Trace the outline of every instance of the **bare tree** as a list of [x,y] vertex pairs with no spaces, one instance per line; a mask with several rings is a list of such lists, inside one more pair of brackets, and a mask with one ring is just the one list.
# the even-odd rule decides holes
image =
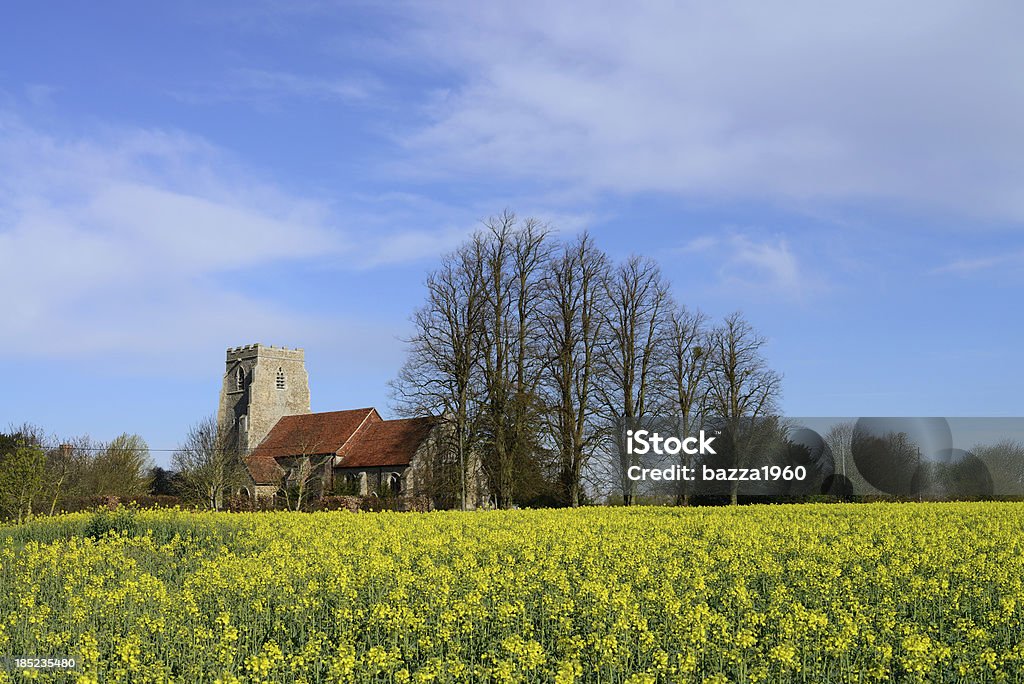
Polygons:
[[312,498],[322,496],[331,478],[330,470],[333,464],[334,453],[324,453],[320,439],[309,439],[293,450],[297,453],[287,459],[279,459],[279,463],[285,467],[285,477],[281,488],[287,508],[298,511],[304,509]]
[[[669,404],[674,414],[678,417],[680,434],[689,435],[695,426],[701,425],[705,408],[708,389],[709,349],[709,332],[707,328],[707,317],[699,311],[690,311],[680,306],[672,312],[666,337],[666,345],[664,357],[666,386],[669,394]],[[687,481],[680,480],[676,504],[689,505],[690,493]],[[681,466],[691,468],[693,457],[685,452],[680,452]]]
[[865,480],[858,469],[853,456],[852,447],[855,429],[855,421],[844,421],[831,426],[824,438],[831,451],[835,464],[835,473],[844,476],[849,482],[854,494],[859,495],[882,495],[883,493]]
[[184,441],[172,455],[172,464],[179,474],[184,495],[214,510],[221,510],[227,497],[249,483],[249,477],[240,455],[225,431],[220,428],[215,417],[211,416],[200,421],[191,427]]
[[[609,423],[633,427],[656,411],[658,399],[658,374],[664,365],[664,358],[658,356],[664,352],[666,337],[669,332],[672,303],[668,286],[656,262],[650,259],[633,255],[612,271],[604,282],[604,293],[607,303],[603,310],[605,339],[600,354],[601,377],[600,392]],[[625,475],[632,461],[623,445],[621,430],[616,430],[612,437],[616,442],[616,452],[620,455],[619,481],[624,505],[633,503],[635,482]]]
[[486,221],[486,231],[479,238],[483,244],[482,291],[484,302],[480,360],[482,382],[485,393],[482,415],[484,466],[499,507],[509,507],[518,495],[536,493],[523,491],[528,474],[538,469],[537,455],[540,451],[538,440],[542,415],[537,389],[542,374],[537,335],[543,270],[549,259],[548,229],[531,218],[519,225],[513,212],[505,212]]
[[408,358],[392,386],[397,413],[411,416],[434,415],[440,418],[432,466],[421,478],[440,500],[448,496],[466,508],[481,471],[501,507],[555,488],[564,503],[579,506],[591,481],[620,490],[627,504],[634,500],[632,484],[625,476],[624,449],[609,450],[612,420],[635,421],[666,411],[679,416],[686,430],[714,397],[726,408],[719,416],[757,415],[771,408],[778,391],[778,377],[766,368],[757,352],[762,343],[738,314],[727,319],[723,336],[706,334],[704,316],[676,309],[656,262],[633,256],[612,272],[607,257],[587,234],[555,247],[546,227],[530,219],[520,223],[509,210],[485,222],[485,227],[452,254],[427,279],[427,302],[413,315],[414,333],[408,340]]
[[548,427],[559,462],[559,478],[565,502],[574,507],[582,502],[582,475],[596,440],[597,432],[595,422],[599,400],[597,382],[599,347],[605,317],[602,310],[606,295],[603,288],[609,271],[607,256],[597,248],[590,236],[585,233],[568,245],[550,262],[544,295],[541,322],[544,335],[544,353],[546,362],[545,387],[548,397]]
[[922,456],[920,446],[908,432],[896,429],[884,430],[858,423],[854,427],[851,440],[851,453],[856,455],[857,470],[872,487],[886,494],[900,497],[921,495],[933,482],[933,473],[929,463]]
[[304,455],[294,459],[294,463],[287,469],[282,489],[287,507],[291,510],[302,511],[304,506],[308,505],[310,498],[319,492],[318,485],[322,485],[323,479],[322,472],[325,461],[330,456],[316,455]]
[[[407,361],[391,385],[398,412],[404,415],[417,416],[426,414],[438,416],[440,421],[440,444],[430,477],[440,499],[446,499],[448,491],[454,490],[459,505],[464,510],[470,507],[470,479],[475,473],[474,453],[479,440],[482,396],[477,376],[482,334],[484,306],[482,264],[483,240],[478,236],[445,258],[440,267],[427,277],[427,303],[413,315],[414,333],[407,341],[408,349]],[[446,458],[449,453],[455,457],[453,463]]]
[[144,440],[138,435],[124,433],[104,446],[95,448],[92,452],[92,457],[85,467],[85,475],[83,484],[87,490],[86,495],[137,496],[146,494],[149,487],[149,471],[153,465],[148,446]]
[[855,425],[854,421],[846,421],[832,425],[824,438],[830,449],[836,462],[836,473],[849,478],[848,472],[856,469],[852,456],[851,448]]
[[[739,311],[726,317],[722,325],[712,331],[709,344],[708,407],[722,423],[736,466],[744,466],[752,454],[752,449],[761,421],[775,411],[780,394],[781,377],[768,367],[761,351],[767,340],[756,333]],[[733,483],[730,493],[731,503],[737,503],[737,483]]]
[[49,514],[54,516],[58,504],[70,488],[77,484],[76,477],[80,474],[82,461],[81,452],[75,449],[75,444],[70,441],[65,441],[47,451],[47,476],[50,486],[49,497],[50,503]]
[[994,486],[994,494],[1001,496],[1021,496],[1024,492],[1024,443],[1011,439],[1003,439],[993,444],[979,444],[974,446],[972,451],[989,470]]

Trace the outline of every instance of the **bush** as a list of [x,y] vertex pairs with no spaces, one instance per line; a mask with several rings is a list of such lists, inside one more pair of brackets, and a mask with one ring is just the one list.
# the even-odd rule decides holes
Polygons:
[[403,501],[401,510],[413,512],[426,512],[434,510],[433,503],[429,497],[425,496],[412,496]]
[[279,504],[276,497],[265,497],[255,498],[246,494],[227,497],[224,504],[224,510],[231,512],[249,512],[280,510],[284,509]]
[[330,511],[337,510],[346,510],[352,512],[360,511],[361,497],[352,495],[335,495],[322,497],[317,503],[317,509]]
[[100,509],[93,513],[86,525],[84,531],[85,536],[95,539],[99,539],[112,532],[125,536],[135,536],[139,529],[134,510],[119,505],[115,510],[105,509]]
[[361,496],[341,495],[343,496],[324,496],[316,504],[316,510],[346,510],[352,512],[365,511],[363,512],[394,511],[424,512],[434,510],[430,498],[421,496],[399,498],[393,497],[382,498],[373,496],[359,497]]
[[[181,505],[181,499],[175,496],[161,495],[145,495],[126,497],[105,495],[101,496],[75,497],[61,498],[54,512],[60,514],[94,510],[99,507],[103,507],[113,510],[120,506],[130,506],[141,509],[156,509],[173,508]],[[34,511],[37,515],[50,513],[48,505],[41,505]]]

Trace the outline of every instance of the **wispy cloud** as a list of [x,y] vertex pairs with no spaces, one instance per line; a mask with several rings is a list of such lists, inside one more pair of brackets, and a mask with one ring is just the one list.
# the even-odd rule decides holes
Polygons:
[[763,242],[757,242],[748,237],[737,235],[729,239],[729,247],[732,252],[727,278],[746,284],[758,283],[800,298],[806,294],[806,284],[800,272],[800,267],[787,241],[781,238]]
[[692,239],[675,251],[685,254],[705,252],[717,246],[721,243],[721,238],[710,236],[701,236]]
[[969,275],[995,269],[1004,269],[1008,267],[1024,267],[1024,251],[1010,251],[1012,252],[996,255],[965,259],[958,259],[932,270],[933,275],[949,274],[962,275]]
[[454,249],[471,234],[471,230],[458,227],[450,227],[439,230],[406,230],[383,236],[375,239],[365,258],[358,263],[357,268],[364,269],[409,262],[427,258],[435,258]]
[[413,57],[442,63],[456,75],[427,107],[430,122],[405,138],[408,153],[423,171],[460,175],[471,172],[624,193],[653,191],[677,194],[799,201],[890,201],[920,209],[1018,222],[1024,219],[1024,85],[1015,66],[1024,60],[1024,45],[1013,30],[1024,17],[1020,4],[940,2],[901,10],[883,2],[837,8],[806,1],[779,8],[747,3],[640,5],[608,4],[586,13],[562,4],[528,1],[501,5],[458,4],[418,12],[422,31],[408,40]]
[[289,260],[312,260],[348,252],[348,240],[329,224],[327,211],[315,202],[283,192],[225,162],[207,143],[176,132],[136,130],[106,133],[101,140],[59,139],[23,126],[8,116],[0,127],[0,284],[8,314],[0,331],[0,343],[9,352],[31,355],[84,354],[132,349],[202,344],[204,340],[221,339],[234,327],[231,340],[260,329],[312,327],[313,321],[304,321],[269,301],[241,294],[241,289],[227,285],[231,275]]
[[286,71],[251,68],[238,68],[230,71],[214,81],[196,84],[191,87],[175,90],[174,95],[181,100],[194,103],[237,101],[256,103],[274,103],[299,99],[326,102],[332,101],[357,102],[368,100],[381,92],[382,86],[378,80],[367,74],[336,76],[317,76]]
[[737,294],[766,294],[774,298],[782,298],[792,301],[803,301],[826,290],[827,282],[822,274],[811,268],[798,256],[787,239],[781,236],[762,237],[749,233],[735,231],[721,235],[709,235],[695,237],[673,251],[692,260],[699,260],[710,265],[717,278],[717,289],[732,291]]
[[[325,303],[292,302],[267,286],[267,272],[298,279],[304,271],[334,271],[342,281],[346,273],[433,260],[454,248],[479,226],[486,211],[453,206],[418,194],[392,192],[324,201],[296,194],[254,172],[205,139],[174,130],[106,129],[90,136],[60,137],[32,127],[0,110],[0,292],[5,293],[5,325],[0,328],[0,345],[15,355],[52,357],[136,352],[141,349],[204,349],[242,340],[273,340],[283,330],[291,340],[347,340],[355,322]],[[541,211],[540,218],[577,226],[579,216]]]

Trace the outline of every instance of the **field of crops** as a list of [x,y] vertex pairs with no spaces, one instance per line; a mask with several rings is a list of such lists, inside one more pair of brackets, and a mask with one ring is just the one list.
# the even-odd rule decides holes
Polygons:
[[[79,667],[70,681],[193,682],[699,682],[1018,681],[1024,678],[1024,505],[1008,503],[771,506],[687,509],[654,508],[411,514],[290,513],[204,514],[170,511],[106,515],[76,514],[0,529],[0,656],[76,657]],[[41,680],[66,681],[67,674],[35,672]]]

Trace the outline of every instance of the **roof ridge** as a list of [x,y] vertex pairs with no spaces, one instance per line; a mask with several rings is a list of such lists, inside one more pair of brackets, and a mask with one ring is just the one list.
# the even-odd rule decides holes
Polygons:
[[428,415],[423,416],[414,416],[401,418],[383,419],[380,421],[383,423],[392,423],[408,421],[433,420],[437,420],[438,416]]
[[353,441],[360,432],[372,415],[376,414],[380,422],[385,422],[380,416],[376,409],[371,407],[368,411],[366,415],[338,448],[334,452],[336,456],[342,452],[348,444],[352,443]]
[[346,413],[359,412],[376,411],[376,407],[370,406],[368,407],[363,407],[351,409],[345,409],[330,411],[321,411],[302,414],[289,414],[292,415],[321,415],[335,413]]

